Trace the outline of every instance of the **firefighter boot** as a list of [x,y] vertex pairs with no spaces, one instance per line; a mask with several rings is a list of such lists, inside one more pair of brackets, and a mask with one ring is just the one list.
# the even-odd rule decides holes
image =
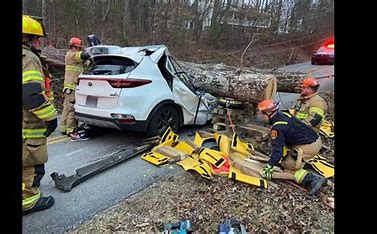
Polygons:
[[303,186],[307,186],[311,189],[309,193],[310,196],[317,196],[320,188],[326,182],[326,178],[311,172],[308,172],[302,181]]
[[71,137],[71,141],[84,141],[89,140],[89,138],[86,133],[85,130],[77,130],[79,131],[75,131],[68,134]]
[[53,196],[46,196],[48,197],[41,196],[39,200],[36,203],[34,207],[28,210],[23,211],[23,215],[29,214],[35,212],[41,211],[49,208],[54,204],[54,200]]

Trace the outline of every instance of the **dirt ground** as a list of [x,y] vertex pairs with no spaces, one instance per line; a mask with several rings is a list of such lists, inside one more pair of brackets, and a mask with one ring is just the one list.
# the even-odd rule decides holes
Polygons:
[[[97,215],[70,233],[87,232],[115,232],[119,231],[136,232],[158,232],[163,230],[164,224],[183,219],[190,219],[193,224],[193,230],[200,232],[217,232],[217,225],[230,217],[237,219],[246,225],[247,232],[275,232],[296,231],[300,232],[309,231],[334,232],[334,211],[315,198],[309,197],[303,190],[281,180],[274,181],[277,187],[270,186],[266,190],[231,180],[225,177],[214,177],[211,182],[181,170],[175,175],[155,183],[151,186]],[[324,190],[331,190],[327,184]]]
[[[116,232],[120,231],[133,232],[162,232],[165,223],[188,219],[192,221],[193,230],[199,233],[206,232],[217,233],[217,226],[227,218],[235,218],[242,222],[246,227],[247,232],[285,232],[289,231],[300,232],[312,231],[325,232],[334,232],[334,210],[322,202],[320,198],[314,198],[307,195],[307,191],[293,183],[281,180],[273,180],[274,184],[265,189],[258,188],[247,184],[231,180],[226,177],[213,177],[211,181],[205,179],[196,174],[192,174],[180,168],[176,175],[164,178],[130,197],[98,214],[69,233],[93,232]],[[322,138],[324,147],[321,153],[334,163],[334,139]],[[334,93],[321,93],[329,105],[327,120],[334,120]],[[334,187],[327,184],[321,190],[325,196],[334,197]],[[333,177],[329,181],[334,182]]]
[[[294,184],[283,180],[273,180],[273,184],[269,183],[267,190],[243,183],[231,180],[226,177],[217,176],[208,181],[198,175],[187,172],[180,168],[174,176],[166,177],[130,197],[98,214],[69,233],[93,232],[116,232],[120,231],[133,232],[159,232],[163,230],[164,224],[185,219],[191,220],[194,230],[200,233],[204,232],[217,233],[217,226],[227,218],[235,218],[242,222],[246,227],[247,232],[303,232],[309,231],[328,232],[334,232],[334,210],[321,201],[321,199],[308,196],[305,189]],[[322,138],[324,147],[321,152],[334,164],[334,139]],[[334,186],[327,184],[321,189],[323,196],[334,197]],[[326,100],[333,103],[333,95],[328,94]],[[327,119],[333,120],[333,115]],[[329,181],[334,182],[333,177]]]

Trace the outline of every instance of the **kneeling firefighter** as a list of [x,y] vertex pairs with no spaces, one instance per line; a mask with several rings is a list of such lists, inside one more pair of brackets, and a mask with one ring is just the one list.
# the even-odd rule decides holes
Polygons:
[[[311,195],[317,195],[321,186],[326,182],[326,178],[303,169],[304,163],[302,163],[302,159],[311,159],[318,153],[322,146],[321,140],[318,134],[312,129],[304,123],[288,113],[278,111],[279,107],[279,102],[269,99],[261,101],[258,105],[258,118],[263,122],[272,124],[270,135],[272,144],[272,151],[270,159],[264,168],[262,175],[264,178],[269,179],[273,178],[273,168],[282,158],[281,165],[286,169],[294,172],[294,180],[298,183],[307,186],[311,189],[309,193]],[[285,146],[295,148],[298,153],[296,160],[292,156],[288,156],[282,159],[283,153],[283,147]]]

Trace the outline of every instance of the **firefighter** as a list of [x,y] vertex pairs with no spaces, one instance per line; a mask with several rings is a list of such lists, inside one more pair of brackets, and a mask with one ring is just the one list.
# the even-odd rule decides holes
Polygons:
[[89,59],[90,55],[87,51],[82,51],[83,45],[82,41],[76,37],[72,37],[69,41],[69,49],[65,56],[65,74],[63,91],[64,95],[64,99],[60,130],[62,134],[66,134],[71,137],[72,141],[88,140],[85,134],[80,132],[77,127],[78,123],[75,117],[75,112],[74,108],[75,100],[75,91],[78,80],[78,76],[83,70],[83,66],[85,61]]
[[[272,179],[273,168],[282,158],[281,165],[288,171],[292,171],[294,174],[294,180],[298,183],[311,188],[309,195],[317,195],[319,189],[326,180],[324,177],[318,175],[303,169],[302,159],[311,159],[318,153],[322,146],[321,140],[319,136],[315,131],[298,119],[288,113],[278,111],[279,106],[279,102],[269,99],[261,101],[258,105],[258,119],[264,123],[268,123],[272,125],[270,134],[272,146],[272,151],[270,159],[265,166],[262,175],[265,179]],[[295,148],[297,151],[297,156],[295,159],[290,155],[283,158],[283,150],[284,146]]]
[[57,128],[57,112],[53,105],[45,94],[45,83],[43,71],[39,54],[41,43],[40,38],[45,36],[43,28],[41,24],[29,16],[23,15],[22,24],[22,86],[23,90],[22,101],[23,117],[22,136],[23,140],[22,157],[22,200],[23,214],[26,214],[47,209],[51,207],[54,203],[54,198],[51,196],[43,196],[39,190],[40,182],[45,173],[44,164],[48,160],[46,138]]
[[318,132],[327,111],[327,106],[326,102],[322,97],[318,95],[319,82],[315,79],[311,77],[304,79],[301,86],[302,90],[300,95],[294,108],[293,115],[294,113],[295,117],[301,120],[309,126],[310,126],[317,132]]

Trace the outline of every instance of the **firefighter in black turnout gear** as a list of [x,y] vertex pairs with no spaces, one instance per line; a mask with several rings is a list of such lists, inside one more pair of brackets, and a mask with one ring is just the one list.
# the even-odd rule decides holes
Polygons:
[[[271,133],[272,152],[270,159],[264,168],[262,175],[264,178],[269,179],[273,178],[273,167],[281,160],[280,165],[289,171],[293,173],[296,182],[310,188],[309,195],[317,195],[321,186],[326,182],[325,178],[321,176],[303,169],[304,164],[302,160],[312,159],[320,150],[322,146],[321,139],[317,133],[304,123],[288,113],[278,111],[279,106],[278,102],[270,99],[262,100],[258,105],[258,118],[263,122],[272,124]],[[283,156],[284,147],[294,148],[297,152],[297,156],[295,159],[291,154],[284,157]]]

